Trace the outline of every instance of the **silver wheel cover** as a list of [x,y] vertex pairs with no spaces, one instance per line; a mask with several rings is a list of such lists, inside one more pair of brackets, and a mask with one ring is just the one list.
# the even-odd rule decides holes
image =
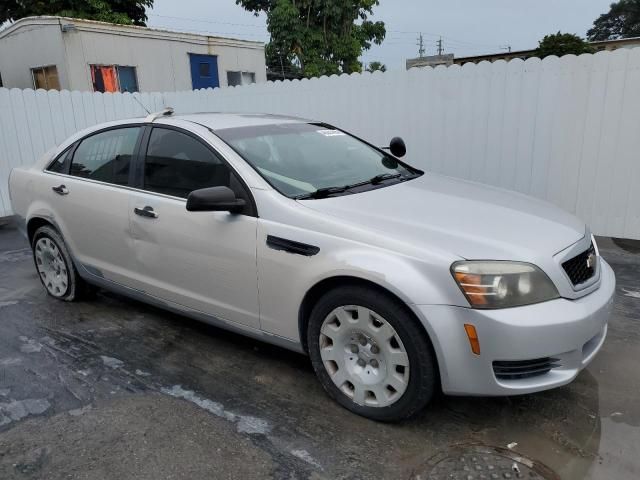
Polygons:
[[365,307],[352,305],[335,308],[323,321],[319,341],[321,357],[325,368],[331,379],[338,388],[358,405],[372,407],[387,407],[400,399],[408,387],[410,370],[409,359],[402,341],[393,327],[382,317],[375,312]]
[[63,297],[67,291],[69,284],[69,274],[63,257],[59,249],[53,241],[47,237],[42,237],[36,243],[34,252],[37,269],[42,281],[49,293],[55,297]]

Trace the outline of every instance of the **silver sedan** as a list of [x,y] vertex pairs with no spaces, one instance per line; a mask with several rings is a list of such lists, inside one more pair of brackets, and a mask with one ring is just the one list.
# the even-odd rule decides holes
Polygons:
[[609,265],[600,257],[595,240],[582,221],[548,204],[516,193],[424,172],[400,160],[407,150],[399,137],[383,150],[327,124],[277,116],[208,114],[174,116],[168,111],[141,119],[114,122],[93,127],[72,137],[29,168],[14,169],[9,179],[12,203],[33,248],[35,266],[49,295],[70,302],[99,286],[202,321],[308,354],[322,385],[331,397],[353,412],[376,420],[396,421],[423,409],[437,389],[453,395],[508,395],[529,393],[569,384],[594,357],[604,342],[616,279]]

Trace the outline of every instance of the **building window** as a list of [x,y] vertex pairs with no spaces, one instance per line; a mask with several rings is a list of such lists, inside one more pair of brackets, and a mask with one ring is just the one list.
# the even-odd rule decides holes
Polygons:
[[246,85],[250,84],[255,83],[255,73],[251,72],[228,71],[227,74],[228,86],[237,86]]
[[95,92],[138,92],[138,86],[136,68],[130,66],[108,65],[90,65],[93,87]]
[[199,69],[200,77],[206,78],[210,78],[211,76],[211,64],[207,62],[201,62],[199,65]]
[[60,84],[56,66],[54,64],[49,66],[37,67],[31,69],[32,73],[34,87],[35,89],[56,90],[60,90]]

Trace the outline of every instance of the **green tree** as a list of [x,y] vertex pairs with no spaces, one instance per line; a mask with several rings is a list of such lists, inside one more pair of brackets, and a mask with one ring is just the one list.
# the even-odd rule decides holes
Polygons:
[[147,19],[146,8],[153,7],[153,0],[21,0],[0,0],[0,24],[9,21],[13,21],[30,16],[54,15],[88,19],[123,24],[134,24],[144,26]]
[[257,15],[266,12],[268,28],[271,38],[266,50],[268,68],[276,72],[285,71],[291,73],[298,73],[307,77],[345,73],[361,72],[362,67],[358,59],[364,50],[368,50],[373,43],[381,44],[386,34],[384,23],[368,20],[375,6],[379,4],[378,0],[236,0],[237,4]]
[[593,27],[587,33],[588,39],[592,41],[616,39],[634,37],[640,36],[640,0],[621,0],[610,5],[610,11],[600,16],[594,23]]
[[569,54],[579,55],[585,53],[594,53],[594,50],[588,42],[576,35],[572,34],[565,34],[558,32],[557,34],[547,35],[539,43],[539,45],[536,51],[536,56],[543,58],[551,55],[562,56]]
[[374,61],[369,63],[366,69],[367,71],[372,73],[377,71],[386,72],[387,68],[386,65],[378,61]]

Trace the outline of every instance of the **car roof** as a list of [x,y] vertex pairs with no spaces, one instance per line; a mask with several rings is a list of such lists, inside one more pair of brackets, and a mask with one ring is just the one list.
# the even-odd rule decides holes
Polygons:
[[298,123],[307,123],[310,121],[291,116],[269,114],[257,113],[197,113],[195,114],[174,115],[159,118],[155,123],[163,123],[164,119],[182,120],[200,124],[214,131],[232,128],[251,127],[277,124]]
[[[308,123],[311,121],[291,116],[259,113],[200,113],[176,115],[160,116],[153,121],[154,124],[173,124],[176,119],[201,125],[213,131],[235,128],[282,124]],[[59,145],[46,153],[37,164],[45,165],[61,152],[77,141],[95,132],[106,128],[123,126],[144,123],[148,117],[139,117],[112,121],[91,126],[76,133]]]

